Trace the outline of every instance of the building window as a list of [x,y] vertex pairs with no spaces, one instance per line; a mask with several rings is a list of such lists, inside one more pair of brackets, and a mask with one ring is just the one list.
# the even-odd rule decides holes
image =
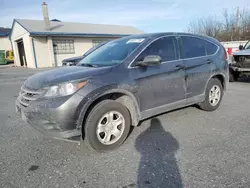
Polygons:
[[74,40],[63,40],[59,39],[61,40],[53,40],[53,46],[55,55],[56,54],[70,54],[75,53],[74,44]]
[[105,42],[107,40],[94,39],[92,41],[93,47],[99,45],[101,43]]

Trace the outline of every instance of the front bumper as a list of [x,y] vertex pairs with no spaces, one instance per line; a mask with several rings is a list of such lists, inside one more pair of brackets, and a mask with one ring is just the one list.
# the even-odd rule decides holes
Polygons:
[[53,101],[55,102],[47,101],[35,101],[28,106],[29,107],[25,107],[16,99],[16,110],[23,120],[42,133],[47,136],[55,138],[64,139],[70,139],[81,136],[81,129],[76,126],[77,119],[75,113],[77,110],[77,102],[75,101],[77,97],[66,99],[59,99],[59,101]]
[[250,68],[243,68],[231,66],[231,69],[235,70],[233,71],[242,72],[250,72]]

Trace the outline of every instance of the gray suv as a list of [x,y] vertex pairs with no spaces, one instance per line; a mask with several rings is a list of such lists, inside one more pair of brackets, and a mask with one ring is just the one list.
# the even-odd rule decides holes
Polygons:
[[219,107],[228,82],[228,70],[227,53],[221,44],[214,38],[183,33],[157,33],[128,36],[109,42],[99,48],[80,61],[79,66],[67,67],[60,68],[36,74],[27,79],[23,85],[16,101],[16,109],[23,119],[35,128],[49,136],[64,139],[72,139],[81,138],[90,147],[99,151],[111,150],[122,144],[128,136],[131,126],[137,126],[140,121],[164,112],[190,105],[198,104],[201,109],[208,111],[213,111]]

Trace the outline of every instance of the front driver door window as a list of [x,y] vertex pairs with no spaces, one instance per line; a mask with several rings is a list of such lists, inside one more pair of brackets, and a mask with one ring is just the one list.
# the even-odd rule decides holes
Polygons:
[[155,66],[141,67],[135,67],[131,69],[130,68],[132,79],[134,79],[138,88],[138,96],[139,98],[141,111],[144,111],[168,104],[184,99],[185,93],[185,88],[184,90],[185,82],[184,76],[185,74],[184,69],[180,69],[184,65],[182,60],[179,60],[179,56],[177,42],[176,38],[173,36],[159,38],[153,42],[143,51],[141,53],[135,61],[134,63],[138,61],[142,61],[146,56],[151,55],[157,55],[161,57],[163,62],[159,65]]

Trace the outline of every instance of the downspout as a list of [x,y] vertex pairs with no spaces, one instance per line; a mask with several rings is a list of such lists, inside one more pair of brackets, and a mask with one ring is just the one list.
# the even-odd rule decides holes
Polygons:
[[32,42],[33,52],[34,58],[35,68],[39,68],[37,66],[37,62],[35,49],[34,40],[32,36]]
[[14,57],[14,64],[16,67],[15,57],[13,45],[11,39],[10,34],[8,37],[10,41],[13,55]]
[[13,46],[10,35],[8,37],[11,44],[12,52],[14,52]]

